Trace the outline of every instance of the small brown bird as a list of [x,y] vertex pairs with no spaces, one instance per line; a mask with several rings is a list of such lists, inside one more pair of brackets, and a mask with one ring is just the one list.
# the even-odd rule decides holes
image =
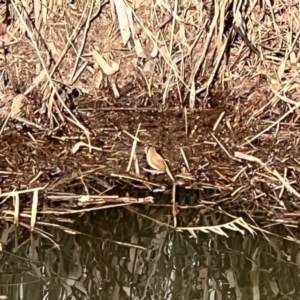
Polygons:
[[157,153],[155,147],[151,146],[147,147],[146,146],[145,150],[147,161],[150,167],[156,170],[161,171],[167,174],[173,182],[175,182],[174,177],[173,177],[167,164],[160,154]]

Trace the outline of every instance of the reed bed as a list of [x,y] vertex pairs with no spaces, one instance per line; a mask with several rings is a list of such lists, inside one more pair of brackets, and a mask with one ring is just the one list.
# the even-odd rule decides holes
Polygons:
[[[0,163],[1,201],[3,217],[17,223],[25,216],[31,219],[29,227],[34,230],[38,214],[81,213],[88,210],[135,204],[155,205],[155,192],[168,190],[172,195],[170,202],[173,216],[173,227],[182,230],[178,225],[176,216],[180,207],[177,191],[179,187],[204,192],[196,199],[197,205],[205,205],[208,211],[213,208],[239,210],[251,217],[259,210],[272,221],[297,226],[299,196],[299,100],[299,6],[297,1],[191,1],[124,1],[104,1],[96,0],[67,2],[58,0],[46,1],[6,1],[0,6],[2,19],[0,34],[2,39],[0,85],[1,142]],[[172,175],[174,182],[163,172],[150,173],[144,148],[149,145],[154,146]],[[134,196],[134,190],[151,193],[144,196]],[[122,188],[125,184],[128,188],[126,194]],[[245,223],[248,231],[254,230]]]

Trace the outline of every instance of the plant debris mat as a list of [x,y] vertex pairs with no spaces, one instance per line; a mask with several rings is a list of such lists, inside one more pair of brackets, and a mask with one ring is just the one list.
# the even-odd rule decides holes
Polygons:
[[[41,130],[25,123],[9,121],[1,137],[0,170],[1,193],[16,190],[32,189],[38,187],[45,187],[45,192],[49,194],[62,193],[83,193],[89,195],[97,195],[108,192],[115,186],[130,185],[136,189],[152,191],[158,189],[162,190],[172,187],[172,182],[166,174],[152,174],[145,155],[145,147],[151,144],[164,159],[175,179],[176,185],[190,189],[211,190],[217,199],[224,197],[229,201],[249,201],[260,204],[271,204],[281,209],[297,207],[299,184],[299,127],[295,119],[299,116],[294,113],[289,114],[284,123],[275,123],[279,110],[262,113],[258,119],[246,123],[242,114],[234,110],[235,100],[226,99],[227,105],[209,109],[196,110],[192,112],[183,109],[172,109],[163,111],[147,108],[136,110],[110,110],[92,109],[80,116],[83,122],[90,132],[90,148],[86,136],[74,125],[70,122],[53,130]],[[242,111],[246,114],[255,112],[248,103],[244,103]]]

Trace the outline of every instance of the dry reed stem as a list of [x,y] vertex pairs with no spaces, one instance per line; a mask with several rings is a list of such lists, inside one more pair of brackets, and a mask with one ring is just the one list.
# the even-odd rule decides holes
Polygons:
[[[140,49],[145,55],[145,63],[135,68],[136,75],[142,74],[149,96],[154,94],[155,86],[159,86],[163,96],[163,103],[167,104],[170,93],[174,92],[178,94],[178,103],[182,105],[189,98],[191,109],[198,103],[200,95],[208,91],[212,83],[216,81],[224,85],[224,80],[228,86],[238,86],[245,91],[241,84],[249,79],[248,90],[257,84],[251,82],[254,76],[266,75],[272,84],[284,87],[288,79],[293,77],[293,65],[297,64],[297,53],[298,49],[297,38],[299,34],[296,29],[299,24],[298,15],[299,8],[290,1],[284,4],[276,0],[272,5],[268,2],[265,8],[260,8],[255,0],[242,1],[224,0],[220,2],[215,1],[210,5],[201,1],[191,1],[187,0],[182,3],[161,0],[157,4],[150,0],[145,3],[139,2],[133,7],[126,1],[125,6],[130,10],[133,17],[130,22],[134,43],[140,42]],[[90,59],[88,55],[92,46],[101,47],[101,41],[108,42],[103,51],[106,56],[121,57],[119,52],[121,37],[110,21],[117,22],[113,3],[94,1],[79,1],[70,8],[67,3],[51,6],[35,2],[34,11],[35,32],[31,34],[36,38],[40,33],[47,46],[56,53],[55,65],[48,71],[47,82],[55,79],[58,66],[68,76],[61,81],[67,85],[81,85],[85,91],[93,94],[95,90],[92,82],[85,84],[82,80],[91,71],[96,76],[97,70],[88,66]],[[23,1],[24,8],[22,14],[13,0],[12,7],[19,17],[19,26],[30,35],[31,29],[22,21],[25,12],[30,13],[33,0]],[[241,30],[251,43],[261,50],[262,57],[255,57],[246,43],[242,42],[240,36],[236,33],[232,36],[233,25]],[[126,73],[130,64],[133,68],[138,54],[126,44],[125,48],[135,60],[121,59],[121,75]],[[65,34],[60,27],[60,23],[68,26],[67,22],[73,25],[72,32]],[[44,56],[42,45],[37,46],[32,42],[33,49],[39,57]],[[156,65],[157,71],[148,72],[146,65]],[[226,61],[224,49],[229,47],[230,55]],[[79,62],[83,57],[86,59],[78,70]],[[81,14],[72,13],[80,7]],[[46,29],[52,32],[50,36],[45,35]],[[283,54],[283,58],[277,56],[276,51]],[[283,37],[282,32],[288,28],[287,34]],[[122,60],[127,70],[122,70]],[[285,15],[281,10],[285,4]],[[232,24],[228,18],[229,14],[232,18]],[[75,42],[80,37],[78,46]],[[276,49],[272,53],[269,49]],[[62,11],[60,16],[58,8]],[[185,91],[182,95],[182,87]]]
[[72,118],[73,119],[67,118],[67,119],[73,123],[81,129],[82,129],[86,136],[88,140],[90,147],[90,134],[86,128],[81,124],[70,110],[65,104],[65,103],[61,98],[58,92],[56,87],[51,79],[45,63],[42,57],[37,44],[35,40],[32,32],[27,25],[26,22],[14,2],[12,0],[12,7],[13,5],[15,11],[23,24],[24,28],[26,28],[26,31],[29,36],[39,58],[41,64],[43,68],[50,83],[51,87],[55,92],[55,93],[61,104],[66,110]]
[[[91,18],[95,0],[91,0],[90,6],[87,19],[85,25],[83,36],[81,43],[81,45],[76,57],[76,59],[73,70],[71,73],[70,78],[68,83],[69,85],[73,82],[78,64],[84,48],[85,47],[88,30],[90,26]],[[85,5],[88,5],[88,1],[87,4]]]
[[135,153],[137,145],[138,140],[138,136],[141,124],[142,123],[139,123],[136,133],[133,139],[134,139],[132,145],[132,147],[130,157],[126,171],[127,172],[129,172],[131,168],[133,158],[134,158]]

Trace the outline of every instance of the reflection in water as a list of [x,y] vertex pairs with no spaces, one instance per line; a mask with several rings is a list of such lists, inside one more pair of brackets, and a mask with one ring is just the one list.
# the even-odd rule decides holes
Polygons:
[[[299,299],[299,277],[300,253],[298,244],[268,235],[269,241],[264,236],[253,236],[247,233],[243,237],[239,232],[227,231],[229,238],[211,234],[199,233],[196,239],[185,233],[176,233],[168,227],[153,221],[153,219],[166,223],[173,221],[169,211],[161,208],[132,208],[112,209],[84,215],[67,224],[53,218],[43,219],[44,226],[38,225],[45,232],[29,234],[28,230],[20,228],[16,230],[13,225],[4,224],[1,239],[4,250],[1,254],[0,293],[1,299],[47,299],[51,300],[64,299],[184,299]],[[213,215],[203,218],[203,224],[215,224],[218,216]],[[282,235],[286,234],[283,227],[278,229],[277,234]],[[222,217],[220,224],[231,221]],[[54,247],[54,242],[60,245],[59,249]]]

